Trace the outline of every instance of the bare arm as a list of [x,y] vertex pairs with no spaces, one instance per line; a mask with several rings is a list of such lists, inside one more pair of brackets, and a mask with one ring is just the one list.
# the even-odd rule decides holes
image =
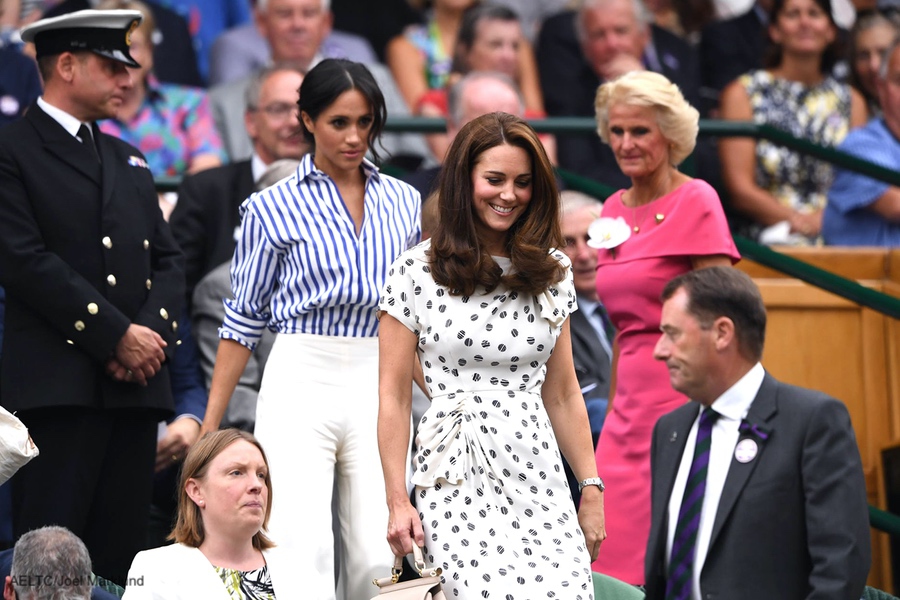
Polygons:
[[238,342],[230,339],[220,339],[210,389],[209,398],[200,436],[208,432],[217,430],[223,417],[231,397],[251,355],[251,350]]
[[521,42],[520,51],[518,57],[518,83],[525,102],[525,106],[526,110],[545,113],[543,98],[541,90],[537,65],[533,49],[530,43],[523,39]]
[[402,556],[411,552],[413,541],[419,546],[424,546],[425,540],[421,521],[409,498],[406,479],[406,466],[408,462],[413,375],[417,365],[416,354],[417,336],[393,317],[383,312],[379,326],[379,409],[377,426],[379,451],[382,464],[389,515],[387,539],[395,555]]
[[425,67],[424,58],[418,48],[402,34],[393,38],[386,47],[386,61],[391,71],[399,89],[410,110],[415,112],[419,99],[429,89],[425,74]]
[[851,95],[851,106],[850,125],[851,129],[857,128],[866,124],[870,117],[866,103],[863,97],[858,91],[851,87],[850,89]]
[[[588,416],[583,396],[580,390],[575,372],[571,346],[570,322],[566,320],[551,356],[547,363],[547,375],[542,388],[542,397],[560,448],[578,481],[597,476],[597,465],[595,460]],[[583,489],[581,504],[578,511],[579,520],[592,560],[596,559],[601,543],[606,537],[603,503],[603,494],[596,485]]]
[[222,164],[219,156],[214,153],[206,153],[204,154],[198,154],[191,159],[188,171],[189,174],[193,174],[211,168],[219,166]]
[[867,207],[887,220],[895,223],[900,222],[900,188],[891,186],[886,192]]
[[[752,138],[734,137],[720,139],[719,148],[723,178],[734,208],[756,221],[766,226],[791,219],[794,213],[791,209],[780,204],[776,198],[756,184],[755,177],[756,158],[755,153],[756,142]],[[720,102],[721,115],[724,120],[749,121],[753,118],[750,102],[744,87],[736,80],[728,85],[722,92]]]

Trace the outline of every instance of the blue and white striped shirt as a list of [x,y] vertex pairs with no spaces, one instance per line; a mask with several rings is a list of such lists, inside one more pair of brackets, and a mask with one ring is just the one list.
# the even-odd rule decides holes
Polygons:
[[377,305],[387,271],[400,253],[420,242],[421,195],[412,187],[382,173],[369,161],[362,162],[366,180],[364,199],[365,215],[359,235],[336,186],[329,176],[315,168],[311,155],[306,155],[295,174],[247,199],[241,206],[242,225],[231,268],[233,299],[225,300],[225,320],[219,331],[220,338],[234,340],[254,350],[265,327],[280,333],[299,333],[353,337],[373,337],[377,335]]

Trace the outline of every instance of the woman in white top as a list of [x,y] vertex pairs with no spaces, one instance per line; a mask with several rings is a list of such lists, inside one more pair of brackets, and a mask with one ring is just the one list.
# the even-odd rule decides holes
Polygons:
[[246,363],[264,327],[277,332],[258,395],[255,434],[266,447],[274,469],[284,474],[279,485],[280,503],[272,509],[271,532],[280,545],[298,550],[304,563],[314,565],[322,584],[332,582],[332,593],[322,599],[334,598],[334,546],[332,530],[332,487],[337,478],[342,555],[339,563],[347,598],[367,598],[373,593],[372,579],[390,571],[392,557],[383,544],[384,501],[377,498],[383,488],[376,440],[378,356],[376,311],[379,293],[392,260],[420,239],[421,197],[412,187],[382,173],[364,157],[380,135],[386,116],[383,95],[366,67],[351,61],[324,59],[303,80],[298,104],[301,128],[313,148],[293,175],[248,199],[241,207],[242,223],[231,270],[233,298],[227,301],[203,431],[216,429]]
[[[294,591],[297,581],[304,581],[303,565],[276,549],[265,533],[271,509],[271,480],[265,453],[259,443],[251,434],[235,429],[228,429],[207,434],[188,451],[181,474],[178,491],[178,511],[176,525],[169,537],[175,544],[138,553],[129,572],[124,598],[128,600],[194,600],[200,598],[211,600],[270,600],[297,597]],[[323,597],[311,591],[309,598]]]

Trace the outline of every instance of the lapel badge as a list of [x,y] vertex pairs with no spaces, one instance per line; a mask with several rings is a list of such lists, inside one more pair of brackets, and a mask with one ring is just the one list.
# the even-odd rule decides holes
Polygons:
[[147,162],[143,158],[133,155],[128,157],[128,165],[136,167],[141,167],[149,170],[149,166]]
[[747,438],[739,441],[735,449],[735,453],[734,455],[736,460],[741,463],[748,463],[754,459],[758,452],[758,446],[756,441],[752,439]]
[[670,434],[669,441],[670,442],[676,442],[678,437],[677,432],[678,431],[674,431]]

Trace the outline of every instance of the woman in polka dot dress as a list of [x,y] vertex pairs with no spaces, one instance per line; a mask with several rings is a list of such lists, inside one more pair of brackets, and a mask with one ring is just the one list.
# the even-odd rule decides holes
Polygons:
[[[447,598],[521,600],[550,598],[584,600],[593,599],[590,565],[605,537],[602,482],[597,476],[586,409],[573,368],[568,316],[576,307],[570,262],[557,248],[563,243],[558,223],[558,195],[550,164],[534,131],[521,118],[495,112],[472,121],[457,134],[444,164],[439,193],[439,223],[431,239],[402,254],[390,269],[380,303],[380,404],[378,434],[389,508],[388,540],[396,556],[410,553],[413,543],[424,547],[427,561],[442,568]],[[412,382],[414,378],[431,398],[431,405],[419,422],[413,458],[413,508],[406,482]],[[561,463],[560,449],[584,486],[580,510],[576,514]]]

